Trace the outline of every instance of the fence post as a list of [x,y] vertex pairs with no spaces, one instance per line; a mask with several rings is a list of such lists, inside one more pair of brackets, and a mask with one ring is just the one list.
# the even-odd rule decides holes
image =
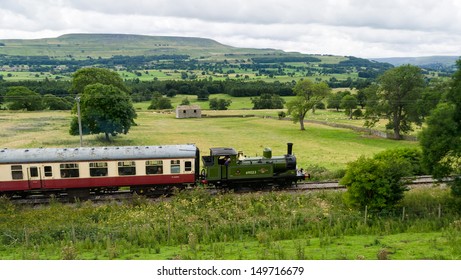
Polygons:
[[441,216],[441,204],[439,204],[438,211],[438,217],[440,220]]
[[402,214],[402,221],[404,221],[405,215],[405,207],[403,207]]
[[368,213],[367,204],[365,207],[365,213],[364,222],[366,226],[367,223],[367,211]]

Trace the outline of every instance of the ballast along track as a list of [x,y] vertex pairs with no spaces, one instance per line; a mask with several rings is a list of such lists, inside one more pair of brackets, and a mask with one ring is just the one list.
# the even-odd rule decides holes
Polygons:
[[[179,191],[190,191],[199,188],[204,189],[210,193],[215,194],[230,191],[237,194],[241,194],[255,192],[268,192],[272,191],[287,192],[295,192],[300,193],[312,191],[346,190],[345,186],[339,185],[339,181],[326,181],[324,182],[310,182],[298,183],[297,185],[292,187],[279,189],[270,187],[257,189],[247,188],[242,188],[234,190],[225,190],[212,187],[193,187],[185,188]],[[12,203],[22,205],[33,205],[48,204],[53,202],[66,203],[75,203],[78,199],[71,198],[66,194],[62,194],[46,195],[41,194],[37,195],[32,195],[26,198],[16,197],[11,197],[9,198]],[[138,195],[128,190],[121,190],[112,193],[92,194],[83,200],[91,201],[97,203],[101,203],[117,201],[125,201],[133,199]],[[430,176],[419,176],[412,179],[407,185],[412,188],[431,186],[435,184],[447,182],[452,180],[452,178],[445,178],[444,180],[440,181],[434,179]],[[151,192],[144,195],[147,199],[152,199],[152,200],[173,195],[176,190],[174,189],[162,190]]]

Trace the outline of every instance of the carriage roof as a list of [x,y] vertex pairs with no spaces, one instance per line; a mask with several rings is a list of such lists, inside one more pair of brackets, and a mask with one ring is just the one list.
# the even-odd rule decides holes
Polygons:
[[237,155],[237,153],[234,148],[228,148],[220,147],[218,148],[210,148],[210,155],[213,156],[226,156]]
[[192,158],[196,156],[197,149],[195,145],[188,144],[184,145],[145,146],[98,147],[61,148],[41,148],[19,149],[0,149],[0,163],[28,163],[51,162],[69,162],[88,161],[121,160],[152,159],[185,158]]

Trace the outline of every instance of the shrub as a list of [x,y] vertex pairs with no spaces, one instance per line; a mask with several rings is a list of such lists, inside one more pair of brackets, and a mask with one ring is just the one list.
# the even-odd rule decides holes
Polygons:
[[379,153],[374,156],[375,159],[401,159],[407,161],[411,166],[411,175],[421,175],[425,174],[424,170],[422,166],[422,154],[420,150],[416,148],[401,148],[399,149],[393,149],[384,151]]
[[403,198],[404,191],[406,191],[405,183],[402,178],[411,174],[412,167],[408,161],[400,158],[385,157],[371,158],[366,158],[362,156],[357,161],[350,163],[345,175],[339,183],[348,187],[345,196],[346,203],[353,207],[362,209],[366,206],[371,210],[388,210],[394,208],[399,201]]

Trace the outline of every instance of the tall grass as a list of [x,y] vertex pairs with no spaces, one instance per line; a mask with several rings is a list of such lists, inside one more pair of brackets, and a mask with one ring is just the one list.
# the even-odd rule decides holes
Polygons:
[[[461,246],[456,246],[461,228],[459,202],[449,196],[447,190],[410,191],[400,207],[405,207],[406,217],[402,219],[401,210],[391,213],[369,213],[365,222],[364,212],[350,210],[342,202],[342,192],[318,192],[303,194],[271,193],[255,193],[246,195],[222,194],[213,196],[199,189],[191,192],[182,192],[171,198],[165,198],[153,203],[141,197],[131,202],[96,205],[89,202],[70,205],[54,204],[37,208],[32,208],[13,205],[6,199],[0,200],[0,256],[4,259],[147,259],[167,257],[193,259],[206,258],[240,258],[286,259],[295,258],[319,258],[319,256],[309,256],[309,247],[314,245],[321,249],[329,248],[351,236],[390,236],[398,234],[415,234],[430,232],[439,232],[443,234],[443,240],[433,237],[438,246],[453,246],[453,255],[443,258],[461,258]],[[234,243],[254,249],[241,251],[228,249],[226,244]],[[324,256],[328,258],[355,258],[355,256],[339,252],[334,256]],[[371,245],[387,247],[378,240]],[[442,215],[433,210],[442,208]],[[426,199],[431,195],[435,199]]]

